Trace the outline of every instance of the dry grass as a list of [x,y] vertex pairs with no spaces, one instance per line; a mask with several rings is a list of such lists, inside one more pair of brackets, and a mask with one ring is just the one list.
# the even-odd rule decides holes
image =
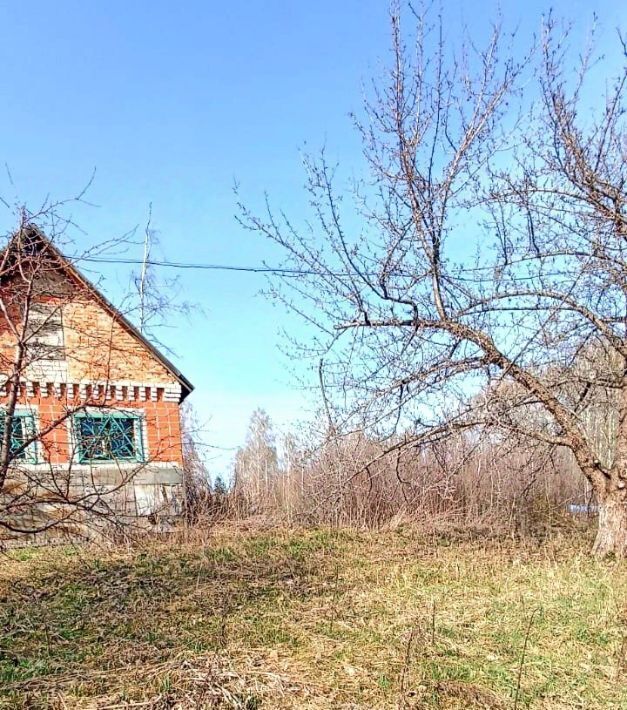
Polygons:
[[[154,544],[131,550],[48,549],[14,552],[0,560],[1,621],[4,632],[0,650],[0,706],[11,708],[213,708],[591,708],[627,708],[625,641],[627,630],[627,571],[623,563],[596,561],[588,557],[586,539],[554,540],[540,544],[437,538],[404,528],[382,533],[354,533],[343,531],[217,531],[205,542]],[[527,635],[524,665],[520,665]]]

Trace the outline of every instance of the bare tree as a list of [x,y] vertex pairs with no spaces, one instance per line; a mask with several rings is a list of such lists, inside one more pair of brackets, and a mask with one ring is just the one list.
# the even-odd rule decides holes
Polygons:
[[[452,529],[464,527],[468,533],[487,531],[508,534],[544,535],[553,524],[574,529],[578,522],[568,519],[567,505],[574,504],[575,511],[588,512],[589,502],[585,482],[567,450],[555,451],[542,442],[484,435],[475,430],[462,431],[416,450],[406,445],[389,454],[390,442],[380,442],[359,431],[339,438],[332,433],[322,437],[313,424],[307,429],[303,429],[283,443],[276,496],[264,498],[264,512],[278,519],[316,524],[377,528],[410,520],[426,529]],[[233,511],[236,515],[249,512],[245,509]]]
[[197,523],[203,518],[216,518],[217,501],[212,489],[210,475],[207,463],[201,451],[200,436],[202,432],[196,413],[190,404],[186,403],[182,409],[182,433],[185,500],[185,519],[188,525]]
[[169,325],[173,316],[187,318],[192,310],[203,313],[199,304],[190,302],[184,298],[182,286],[178,277],[164,277],[158,273],[156,267],[160,262],[156,254],[161,246],[158,230],[152,226],[152,202],[148,209],[148,216],[143,235],[141,268],[131,275],[131,288],[123,309],[137,324],[138,330],[165,351],[174,355],[171,349],[163,340],[161,334]]
[[[538,441],[549,447],[569,449],[595,492],[600,511],[595,553],[627,556],[627,149],[624,48],[619,46],[624,64],[615,80],[599,79],[600,68],[589,51],[572,63],[568,35],[549,17],[537,46],[516,61],[505,46],[499,25],[481,50],[468,38],[455,49],[447,44],[441,17],[431,21],[430,9],[407,9],[411,30],[401,31],[401,11],[392,13],[393,60],[384,82],[375,83],[362,120],[356,120],[370,173],[350,188],[350,202],[325,156],[307,162],[309,199],[318,220],[300,230],[281,212],[259,216],[242,205],[242,222],[282,247],[290,274],[277,287],[278,296],[319,328],[309,353],[320,360],[325,392],[340,430],[364,430],[389,443],[388,451],[433,444],[459,432],[477,429]],[[615,433],[599,449],[599,412]],[[594,80],[594,105],[585,99],[589,81]]]
[[234,490],[237,495],[244,498],[254,511],[258,511],[273,503],[279,493],[277,485],[279,473],[277,452],[272,423],[267,413],[262,409],[256,409],[252,414],[249,423],[245,446],[237,451],[234,464]]

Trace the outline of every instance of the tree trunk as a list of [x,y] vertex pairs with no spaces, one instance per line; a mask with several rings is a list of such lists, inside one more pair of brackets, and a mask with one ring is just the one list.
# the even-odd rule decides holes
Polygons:
[[598,531],[593,548],[594,554],[601,557],[612,554],[619,558],[627,558],[627,495],[625,489],[615,489],[605,494],[599,501]]

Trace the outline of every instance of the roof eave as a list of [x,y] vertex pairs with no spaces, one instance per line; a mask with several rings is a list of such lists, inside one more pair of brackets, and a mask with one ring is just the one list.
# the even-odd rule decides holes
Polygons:
[[97,298],[108,311],[115,318],[138,339],[177,380],[181,386],[181,396],[179,401],[181,404],[194,389],[194,386],[170,360],[160,352],[158,348],[145,337],[134,324],[127,319],[100,291],[92,282],[79,271],[77,267],[65,257],[37,226],[29,225],[28,229],[33,231],[57,260],[62,268],[69,270],[74,277]]

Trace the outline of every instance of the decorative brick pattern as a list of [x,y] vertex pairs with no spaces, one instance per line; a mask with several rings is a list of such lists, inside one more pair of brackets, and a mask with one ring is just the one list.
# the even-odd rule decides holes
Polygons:
[[[19,406],[31,410],[35,416],[37,428],[41,431],[58,421],[58,425],[42,437],[40,451],[45,462],[56,464],[68,463],[72,458],[73,450],[68,423],[73,412],[78,411],[85,407],[99,407],[132,410],[141,410],[144,423],[145,455],[150,461],[174,463],[180,466],[182,461],[180,417],[178,401],[163,398],[154,400],[122,399],[111,399],[104,396],[104,388],[101,396],[74,397],[74,387],[66,387],[64,396],[60,388],[49,384],[32,383],[32,388],[35,394],[18,397]],[[5,388],[4,393],[0,393],[0,407],[6,402],[8,395]],[[83,391],[88,391],[89,385],[84,385]],[[123,390],[116,385],[116,392]],[[163,387],[149,386],[156,390]],[[135,388],[128,388],[128,392],[133,392]],[[92,391],[97,391],[96,387],[92,385]],[[143,386],[139,391],[146,391]]]

